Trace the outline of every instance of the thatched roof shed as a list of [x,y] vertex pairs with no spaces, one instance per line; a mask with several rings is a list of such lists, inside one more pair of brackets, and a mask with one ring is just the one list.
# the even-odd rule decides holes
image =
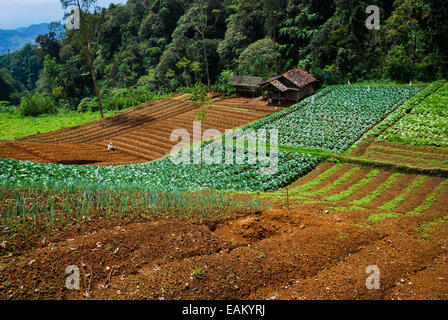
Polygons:
[[260,86],[263,81],[264,80],[260,77],[255,77],[245,76],[233,75],[233,76],[228,83],[230,85],[234,86],[239,93],[250,93],[254,94],[260,92]]

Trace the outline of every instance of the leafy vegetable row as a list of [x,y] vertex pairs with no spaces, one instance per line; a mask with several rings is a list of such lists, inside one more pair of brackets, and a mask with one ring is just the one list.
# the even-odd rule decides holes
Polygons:
[[87,190],[100,188],[137,189],[171,191],[191,191],[211,189],[218,190],[261,191],[274,190],[289,184],[314,167],[320,160],[319,156],[279,151],[277,167],[270,176],[259,173],[261,168],[270,166],[273,162],[250,164],[247,160],[247,147],[243,154],[242,164],[225,164],[224,150],[222,154],[222,164],[175,164],[168,158],[144,164],[106,167],[50,164],[42,164],[33,162],[4,159],[0,159],[0,184],[9,188],[28,187],[43,189],[55,189],[76,190],[80,188]]
[[273,115],[246,127],[256,129],[260,128],[267,129],[279,129],[279,144],[288,146],[310,148],[339,153],[344,151],[352,144],[367,130],[376,124],[395,108],[420,90],[414,87],[364,86],[340,86],[330,88],[313,99],[309,98],[298,104],[282,112]]
[[[387,130],[380,136],[380,140],[384,140],[414,145],[431,146],[448,146],[448,84],[445,84],[425,99],[420,101],[407,110],[408,112],[392,127]],[[432,84],[431,87],[440,86],[442,81]]]

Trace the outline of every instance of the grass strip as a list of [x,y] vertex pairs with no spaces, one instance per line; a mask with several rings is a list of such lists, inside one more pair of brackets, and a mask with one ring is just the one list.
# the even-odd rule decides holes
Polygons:
[[369,173],[366,177],[355,184],[348,189],[341,192],[325,198],[324,200],[329,201],[340,201],[345,199],[366,186],[370,183],[371,183],[372,179],[377,176],[382,171],[378,170],[374,170],[370,172]]
[[317,177],[313,180],[303,185],[301,185],[295,188],[290,190],[290,194],[297,194],[306,191],[310,190],[316,187],[333,175],[336,172],[342,168],[344,166],[341,164],[336,164],[331,167]]
[[339,186],[343,183],[349,180],[356,172],[360,170],[360,168],[356,167],[354,168],[353,168],[331,184],[318,190],[317,191],[304,193],[305,196],[312,197],[323,195],[333,190]]
[[402,216],[402,214],[393,212],[389,212],[387,213],[383,213],[373,214],[369,215],[368,220],[372,222],[377,222],[381,221],[385,219],[392,218],[397,218]]
[[416,208],[412,211],[406,214],[409,216],[415,216],[420,215],[425,211],[430,208],[437,199],[446,191],[448,184],[448,180],[441,182],[439,186],[425,199],[422,205]]
[[399,177],[403,176],[402,174],[396,173],[395,173],[384,183],[377,188],[376,190],[372,192],[364,198],[352,201],[352,204],[356,206],[364,205],[369,204],[374,200],[380,196],[394,185],[395,185]]
[[447,157],[448,159],[448,154],[440,154],[436,153],[437,151],[438,150],[434,150],[435,152],[433,153],[420,151],[416,151],[403,149],[386,146],[380,145],[374,145],[369,147],[369,149],[388,150],[388,151],[397,152],[407,153],[410,154],[424,156],[443,157]]
[[418,176],[414,181],[411,186],[405,189],[403,193],[402,193],[392,200],[382,205],[379,209],[389,212],[393,210],[406,200],[411,194],[415,191],[426,181],[427,177],[425,176]]

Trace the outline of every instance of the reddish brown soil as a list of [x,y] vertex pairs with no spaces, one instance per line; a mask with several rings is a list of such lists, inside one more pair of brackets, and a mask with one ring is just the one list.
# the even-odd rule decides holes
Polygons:
[[[49,163],[111,165],[128,164],[146,162],[161,158],[163,154],[168,155],[171,150],[179,141],[170,141],[170,135],[174,129],[186,129],[190,134],[192,140],[193,122],[197,117],[198,107],[180,95],[159,100],[138,106],[104,119],[95,121],[78,126],[53,132],[26,137],[4,144],[0,144],[0,158],[9,158]],[[207,129],[216,129],[224,133],[225,129],[232,129],[242,126],[281,109],[266,106],[266,102],[258,101],[253,106],[253,100],[248,98],[226,99],[217,96],[219,106],[214,104],[208,108],[207,117],[202,133]],[[107,152],[107,146],[109,142],[113,142],[116,152]]]
[[421,199],[425,199],[439,186],[443,179],[439,178],[430,177],[413,193],[400,205],[394,210],[397,212],[401,212],[406,213],[411,211],[422,203]]
[[[326,203],[301,204],[292,200],[289,209],[283,209],[283,199],[270,210],[242,214],[237,212],[227,217],[181,219],[163,216],[146,219],[135,217],[131,220],[109,222],[94,218],[80,229],[63,229],[40,233],[26,241],[17,239],[17,250],[0,258],[0,299],[416,299],[448,299],[447,248],[448,222],[437,224],[427,231],[428,235],[424,239],[418,229],[427,224],[448,215],[447,190],[422,215],[386,219],[375,223],[368,221],[370,214],[382,212],[377,207],[398,196],[416,177],[405,174],[388,193],[375,200],[376,206],[364,205],[365,210],[326,211]],[[410,198],[413,208],[422,205],[427,197],[442,180],[438,178],[429,178]],[[72,264],[81,269],[81,290],[69,290],[65,288],[65,269]],[[366,267],[376,265],[380,270],[380,289],[366,289]],[[382,179],[372,179],[371,184],[361,189],[357,198],[368,194],[368,190],[375,190],[392,172],[385,172]],[[367,174],[361,169],[357,178],[351,181],[352,185]],[[333,205],[349,207],[347,199]],[[402,205],[399,210],[405,214],[409,208]],[[326,165],[316,170],[325,171]],[[236,195],[243,199],[248,195]],[[301,179],[311,181],[308,176]]]
[[[435,232],[429,241],[423,241],[413,229],[425,218],[419,217],[405,217],[408,221],[399,224],[379,223],[369,229],[354,225],[348,215],[325,214],[316,204],[283,210],[273,210],[225,219],[183,220],[172,218],[158,218],[147,221],[122,223],[60,239],[51,243],[47,241],[26,251],[1,258],[0,283],[0,298],[5,299],[240,299],[378,299],[402,298],[447,299],[446,248],[446,230]],[[81,270],[81,290],[67,290],[64,285],[66,277],[65,270],[68,265],[77,265]],[[379,290],[368,290],[365,285],[367,276],[365,269],[370,265],[378,265],[381,271],[381,286]]]
[[388,202],[392,200],[398,195],[405,189],[411,185],[417,177],[418,176],[412,175],[405,175],[398,178],[396,183],[388,190],[386,191],[379,197],[374,200],[369,204],[366,207],[373,209],[377,208],[383,204]]
[[141,159],[119,150],[111,151],[107,151],[107,144],[103,145],[99,144],[66,144],[50,143],[46,144],[31,142],[8,142],[10,143],[0,144],[0,151],[1,157],[14,159],[35,161],[45,163],[73,164],[84,165],[121,165],[141,162]]

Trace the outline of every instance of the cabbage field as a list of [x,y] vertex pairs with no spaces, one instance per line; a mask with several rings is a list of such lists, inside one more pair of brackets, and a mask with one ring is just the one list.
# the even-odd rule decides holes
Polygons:
[[379,139],[383,140],[414,145],[427,146],[448,146],[448,83],[443,86],[421,102],[402,118],[392,127],[387,130]]
[[299,148],[310,148],[338,153],[343,152],[369,129],[375,125],[400,104],[419,91],[419,88],[412,87],[384,86],[340,86],[328,88],[313,101],[309,98],[298,104],[282,112],[275,114],[248,126],[255,129],[279,129],[279,144]]
[[9,188],[31,187],[36,189],[93,190],[105,188],[128,190],[154,190],[180,192],[185,191],[212,190],[267,191],[277,189],[293,182],[300,176],[313,169],[320,161],[319,157],[313,155],[279,151],[277,167],[274,174],[268,175],[259,174],[262,167],[268,167],[270,163],[262,164],[258,162],[252,165],[247,162],[248,152],[245,148],[243,164],[225,164],[224,150],[222,156],[223,164],[175,164],[168,158],[142,164],[118,166],[87,166],[52,164],[43,164],[34,162],[5,159],[0,159],[0,184]]
[[[260,169],[271,165],[258,162],[253,164],[248,162],[248,153],[247,146],[238,146],[244,150],[242,164],[225,164],[225,147],[222,152],[222,164],[176,164],[169,158],[143,164],[105,167],[49,164],[0,159],[0,184],[13,188],[22,187],[62,189],[95,189],[102,188],[156,190],[182,192],[205,190],[269,191],[278,189],[291,183],[314,168],[322,160],[320,155],[286,151],[279,151],[274,172],[268,175],[260,174]],[[250,124],[241,130],[254,129],[279,130],[279,146],[303,148],[339,153],[344,151],[369,129],[380,121],[389,113],[419,90],[413,87],[365,86],[338,86],[322,89],[314,98],[310,97],[289,108]],[[234,149],[235,160],[239,153]]]

